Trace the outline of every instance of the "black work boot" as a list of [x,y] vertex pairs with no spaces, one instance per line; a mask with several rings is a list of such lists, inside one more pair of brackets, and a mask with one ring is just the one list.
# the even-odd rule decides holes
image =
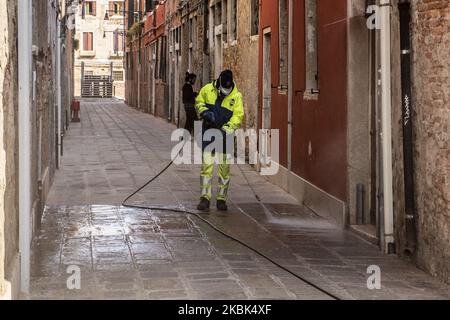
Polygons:
[[228,207],[225,201],[223,200],[217,200],[217,209],[220,211],[227,211],[228,209]]
[[210,202],[209,200],[205,198],[201,198],[201,200],[197,208],[200,211],[205,211],[209,209],[210,207]]

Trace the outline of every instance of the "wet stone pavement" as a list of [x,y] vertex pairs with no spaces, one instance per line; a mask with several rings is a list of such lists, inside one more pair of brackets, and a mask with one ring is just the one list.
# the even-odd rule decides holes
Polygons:
[[[72,123],[64,141],[65,153],[61,168],[56,174],[40,229],[33,242],[31,299],[330,299],[326,295],[292,276],[244,247],[216,232],[194,217],[165,211],[132,209],[121,207],[122,200],[168,164],[171,149],[170,134],[174,127],[164,121],[130,108],[118,100],[83,100],[80,124]],[[351,233],[337,228],[299,204],[285,192],[269,183],[249,166],[241,167],[255,190],[267,206],[265,211],[257,202],[239,168],[232,166],[233,177],[230,198],[230,212],[225,214],[212,210],[205,218],[228,233],[246,242],[291,270],[328,291],[344,299],[450,299],[450,288],[412,265],[395,257],[382,254],[376,247]],[[184,206],[193,210],[198,200],[199,166],[173,166],[153,184],[131,199],[131,203],[155,206]],[[368,290],[367,285],[367,268],[370,264],[381,267],[381,290]],[[79,290],[68,290],[67,281],[70,276],[67,272],[73,265],[80,269],[81,285]]]

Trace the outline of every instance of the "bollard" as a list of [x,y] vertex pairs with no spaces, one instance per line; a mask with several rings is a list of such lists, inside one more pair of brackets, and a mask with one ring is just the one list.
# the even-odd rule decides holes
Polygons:
[[75,100],[72,102],[71,111],[71,121],[74,122],[79,122],[81,121],[79,116],[80,110],[80,102]]

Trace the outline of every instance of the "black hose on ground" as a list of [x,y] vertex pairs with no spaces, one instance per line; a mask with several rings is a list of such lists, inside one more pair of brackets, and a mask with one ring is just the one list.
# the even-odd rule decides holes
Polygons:
[[[154,207],[126,204],[133,197],[152,183],[170,168],[174,163],[173,159],[169,164],[164,167],[161,171],[142,186],[130,195],[122,202],[122,206],[124,207],[142,210],[147,210],[164,211],[185,214],[193,216],[203,222],[214,230],[226,237],[234,241],[250,250],[279,268],[312,287],[329,297],[335,300],[342,300],[339,297],[329,292],[285,267],[275,261],[263,253],[241,240],[225,232],[217,227],[198,213],[182,208],[158,207]],[[256,193],[241,168],[241,170],[248,184],[259,203],[262,204],[260,197]]]

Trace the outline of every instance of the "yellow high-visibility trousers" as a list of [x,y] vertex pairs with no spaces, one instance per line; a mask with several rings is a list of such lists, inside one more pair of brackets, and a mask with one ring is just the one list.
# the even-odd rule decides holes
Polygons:
[[[203,152],[203,159],[201,173],[201,198],[205,198],[211,201],[212,195],[212,185],[214,169],[215,156],[213,156],[211,152]],[[218,168],[218,176],[219,180],[218,187],[217,200],[221,200],[226,201],[228,196],[228,192],[231,180],[231,175],[230,164],[226,154],[218,154],[219,163]]]

